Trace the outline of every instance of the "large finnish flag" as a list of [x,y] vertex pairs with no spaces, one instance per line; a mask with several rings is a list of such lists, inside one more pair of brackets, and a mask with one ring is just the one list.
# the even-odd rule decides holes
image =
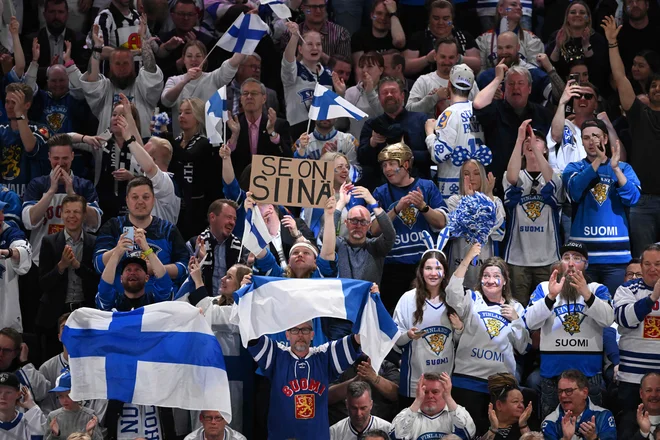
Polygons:
[[259,254],[264,249],[265,249],[272,240],[272,238],[262,217],[260,211],[256,206],[246,210],[244,231],[242,239],[242,245],[255,255]]
[[257,14],[247,14],[241,13],[235,21],[217,42],[216,45],[230,52],[239,53],[249,55],[253,54],[260,40],[268,31],[268,27]]
[[150,305],[128,312],[108,312],[84,307],[73,312],[66,322],[61,341],[67,348],[72,379],[71,398],[76,401],[94,399],[113,399],[128,403],[179,408],[193,410],[218,410],[228,422],[232,419],[228,380],[221,348],[209,325],[198,309],[184,302],[176,301]]
[[314,120],[324,120],[343,117],[347,117],[359,120],[369,116],[369,115],[358,108],[326,87],[316,83],[313,100],[309,110],[309,119]]
[[377,372],[382,362],[400,335],[400,331],[383,305],[379,295],[370,293],[371,283],[359,280],[345,279],[294,279],[253,276],[253,282],[234,293],[236,305],[231,320],[239,325],[241,338],[246,348],[248,342],[263,335],[278,333],[317,317],[331,317],[349,320],[353,323],[353,333],[360,334],[362,350],[371,358],[372,365]]
[[222,125],[229,119],[226,86],[223,86],[214,93],[205,104],[205,109],[206,129],[209,142],[213,145],[219,145],[224,142],[220,132]]
[[279,18],[284,20],[292,17],[291,11],[287,5],[283,1],[279,0],[261,0],[259,4],[269,6],[274,14]]

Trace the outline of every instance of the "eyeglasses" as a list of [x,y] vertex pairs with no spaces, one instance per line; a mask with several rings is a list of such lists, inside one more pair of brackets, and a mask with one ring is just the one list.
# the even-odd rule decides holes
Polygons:
[[351,218],[352,219],[347,219],[347,220],[350,224],[355,226],[359,225],[362,226],[366,226],[370,224],[371,223],[367,220],[363,219]]
[[572,260],[573,262],[577,263],[581,263],[587,261],[584,257],[567,254],[562,257],[562,261],[568,263]]
[[644,275],[640,272],[626,272],[625,275],[625,277],[629,277],[635,279],[640,278]]
[[345,165],[340,165],[334,168],[335,173],[336,172],[339,172],[347,170],[349,170],[349,166]]
[[0,353],[5,354],[10,354],[16,351],[16,349],[2,348],[0,348]]
[[301,333],[306,336],[310,334],[312,332],[312,328],[309,327],[301,328],[294,327],[294,328],[289,329],[289,332],[293,335],[297,335]]
[[263,93],[261,92],[241,92],[241,96],[246,97],[250,96],[254,98],[258,97],[259,95],[263,95]]
[[575,388],[559,389],[558,390],[558,396],[560,396],[563,394],[564,394],[568,397],[570,397],[573,393],[574,391],[578,389],[576,386]]
[[577,97],[578,99],[582,99],[583,98],[587,100],[589,100],[593,99],[595,95],[591,93],[585,93],[583,94],[578,94]]
[[193,18],[197,16],[197,14],[195,13],[191,13],[175,12],[175,16],[176,15],[183,18]]
[[220,422],[224,421],[224,418],[221,416],[203,416],[204,421],[209,422],[214,422],[212,421]]

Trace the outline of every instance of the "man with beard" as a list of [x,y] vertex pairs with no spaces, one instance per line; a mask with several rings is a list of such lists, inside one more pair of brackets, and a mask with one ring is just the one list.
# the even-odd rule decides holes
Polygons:
[[[459,58],[457,42],[451,37],[439,39],[435,42],[435,60],[437,68],[435,72],[428,73],[421,76],[416,80],[412,88],[405,108],[410,111],[425,112],[429,118],[435,118],[442,114],[451,103],[449,91],[449,81],[451,69],[457,64]],[[479,90],[475,83],[469,90],[468,100],[473,100]]]
[[347,389],[345,402],[349,416],[330,427],[330,436],[331,440],[353,440],[361,439],[364,433],[372,429],[381,429],[385,431],[390,431],[391,427],[390,423],[376,416],[372,416],[371,412],[374,404],[371,393],[371,388],[368,383],[360,380],[355,380],[348,384]]
[[358,161],[363,167],[363,177],[359,183],[371,190],[378,186],[383,180],[378,158],[379,154],[387,145],[402,142],[410,146],[414,156],[415,170],[418,176],[426,179],[430,178],[430,171],[431,159],[426,147],[424,129],[428,116],[424,113],[408,111],[404,106],[405,95],[403,82],[399,78],[383,77],[378,84],[378,99],[385,113],[368,119],[363,126],[360,136],[358,152]]
[[649,0],[624,0],[623,5],[625,9],[623,24],[618,37],[618,42],[623,63],[627,74],[630,74],[633,60],[636,54],[643,50],[652,50],[655,52],[660,52],[660,41],[657,37],[660,33],[660,27],[657,21],[657,16],[649,16]]
[[619,343],[620,349],[625,352],[627,356],[621,358],[618,395],[621,409],[634,410],[639,402],[638,393],[639,386],[643,372],[660,370],[660,363],[656,355],[660,350],[660,333],[658,325],[660,319],[660,244],[651,244],[642,252],[641,267],[642,277],[630,280],[617,289],[615,296],[615,316],[621,337]]
[[619,419],[617,423],[618,433],[618,438],[625,439],[639,440],[646,439],[654,439],[658,437],[660,422],[660,373],[656,371],[646,373],[642,378],[639,391],[639,398],[641,398],[641,402],[637,407],[636,411],[627,411]]
[[[40,52],[33,53],[31,61],[38,65],[37,82],[40,88],[45,88],[49,67],[53,65],[64,65],[68,67],[74,63],[66,65],[68,61],[63,55],[69,49],[69,59],[77,60],[82,70],[87,64],[88,56],[84,56],[82,49],[83,41],[82,36],[77,35],[74,31],[66,26],[69,15],[69,7],[66,0],[45,0],[43,14],[45,21],[45,27],[40,30],[36,38],[36,44],[41,48]],[[66,42],[70,43],[70,49],[68,44]]]
[[[520,58],[520,43],[518,35],[516,33],[508,31],[501,34],[497,40],[497,64],[503,61],[508,67],[519,66],[525,68],[530,72],[532,79],[532,93],[529,98],[533,102],[543,105],[548,99],[552,91],[552,87],[549,76],[546,72],[534,65]],[[495,68],[493,67],[481,71],[477,77],[477,83],[479,88],[485,88],[493,79],[496,75]]]
[[539,284],[531,296],[529,305],[523,317],[529,330],[540,330],[540,373],[542,378],[541,411],[543,418],[554,410],[558,404],[557,385],[560,375],[569,365],[578,370],[588,378],[590,399],[597,404],[601,402],[602,365],[603,359],[603,329],[609,327],[614,319],[610,293],[603,285],[587,281],[584,274],[588,263],[587,247],[581,242],[569,241],[560,250],[562,255],[560,269],[553,271],[549,281]]
[[271,383],[270,404],[268,415],[268,439],[286,439],[291,438],[325,440],[329,440],[328,395],[327,388],[361,353],[359,335],[350,334],[340,339],[314,347],[310,346],[315,334],[312,321],[307,321],[287,330],[285,335],[291,346],[287,347],[266,336],[249,341],[248,350]]
[[[119,93],[124,94],[137,108],[140,121],[140,132],[144,138],[150,135],[149,125],[155,108],[159,100],[163,86],[163,73],[155,63],[155,59],[151,46],[147,44],[143,45],[141,54],[143,65],[136,76],[133,58],[133,53],[130,49],[119,47],[113,50],[109,56],[110,68],[110,79],[99,73],[101,54],[103,39],[98,35],[100,26],[94,25],[92,36],[94,43],[94,47],[89,69],[80,79],[82,89],[87,102],[99,121],[98,134],[110,126],[113,104],[119,101]],[[140,23],[140,38],[144,41],[148,40],[146,20]]]
[[660,241],[660,181],[657,174],[657,165],[660,161],[660,148],[649,148],[650,145],[658,145],[660,141],[660,74],[656,73],[652,78],[648,93],[649,105],[643,104],[636,96],[630,81],[626,76],[617,41],[619,29],[612,17],[608,17],[602,22],[609,45],[609,57],[612,71],[622,108],[626,113],[632,138],[631,146],[627,146],[630,164],[638,175],[644,191],[640,199],[640,203],[630,209],[630,239],[633,255],[640,255],[643,249],[650,244]]
[[[135,227],[133,232],[134,240],[128,237],[126,232],[122,235],[116,247],[108,252],[111,254],[102,274],[98,292],[96,296],[97,309],[111,311],[129,311],[146,305],[169,300],[173,292],[173,283],[162,263],[147,241],[145,230]],[[146,256],[147,261],[140,257],[124,257],[127,252],[132,252],[135,242]],[[123,290],[117,290],[114,284],[117,268],[120,261],[122,262],[120,279]],[[147,282],[150,278],[148,271],[147,262],[148,260],[155,279],[150,288],[147,288]]]
[[457,404],[451,395],[452,386],[451,377],[444,371],[442,374],[428,373],[421,376],[417,385],[415,400],[412,405],[399,413],[392,421],[394,438],[408,440],[423,438],[441,438],[447,435],[454,433],[461,438],[471,439],[477,430],[472,418],[465,408]]

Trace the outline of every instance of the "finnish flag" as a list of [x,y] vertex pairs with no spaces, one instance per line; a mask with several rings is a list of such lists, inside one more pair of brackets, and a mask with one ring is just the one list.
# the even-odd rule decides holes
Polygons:
[[272,238],[262,217],[259,209],[256,206],[246,211],[244,231],[242,239],[242,246],[255,255],[259,254],[262,250],[266,248],[272,240]]
[[369,115],[332,91],[316,82],[313,100],[309,110],[309,119],[314,120],[325,120],[343,117],[347,117],[359,120],[369,116]]
[[257,14],[247,14],[241,13],[235,21],[225,33],[218,41],[216,45],[230,52],[239,53],[249,55],[253,54],[260,40],[268,31],[268,27]]
[[287,6],[280,0],[261,0],[259,4],[269,6],[274,14],[279,18],[284,20],[292,17],[291,11],[288,6]]
[[221,348],[209,325],[198,309],[184,302],[172,302],[168,301],[147,306],[127,312],[109,312],[88,308],[76,309],[68,318],[61,339],[68,351],[71,376],[71,398],[76,401],[95,399],[112,399],[127,403],[197,410],[218,410],[228,423],[232,420],[228,378]]
[[370,357],[374,370],[378,371],[382,362],[399,337],[400,331],[383,305],[379,295],[370,293],[372,283],[354,279],[295,279],[253,276],[252,283],[241,288],[234,295],[236,305],[232,313],[232,322],[239,325],[242,343],[247,347],[248,342],[263,335],[279,333],[316,317],[330,317],[348,320],[353,323],[353,333],[360,335],[362,351]]
[[205,104],[205,110],[206,130],[209,142],[213,145],[219,145],[223,143],[223,137],[220,133],[221,127],[229,118],[227,98],[226,86],[223,86],[214,93]]

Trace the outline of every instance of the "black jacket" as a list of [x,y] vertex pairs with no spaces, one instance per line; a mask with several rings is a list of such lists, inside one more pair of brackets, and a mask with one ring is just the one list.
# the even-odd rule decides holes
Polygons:
[[[43,293],[41,297],[37,318],[37,325],[46,328],[56,327],[58,318],[65,312],[65,301],[68,285],[68,269],[61,275],[58,270],[57,264],[60,260],[63,251],[66,244],[63,230],[54,234],[44,236],[40,251],[39,282]],[[75,272],[82,280],[85,307],[95,308],[95,299],[100,278],[93,266],[93,255],[96,237],[88,233],[83,233],[83,254],[80,268]]]
[[[39,66],[37,77],[37,83],[41,89],[46,90],[46,73],[51,64],[53,55],[50,52],[50,45],[46,28],[45,27],[40,29],[37,35],[37,39],[40,46],[40,54],[38,62]],[[64,31],[64,40],[72,42],[71,57],[82,73],[87,70],[87,64],[91,55],[83,49],[84,41],[84,37],[67,27]],[[26,63],[26,70],[32,60],[32,52],[28,49],[32,47],[32,39],[24,40],[23,47],[27,49],[25,51]],[[63,64],[61,59],[58,64]],[[66,50],[63,44],[63,52]]]

